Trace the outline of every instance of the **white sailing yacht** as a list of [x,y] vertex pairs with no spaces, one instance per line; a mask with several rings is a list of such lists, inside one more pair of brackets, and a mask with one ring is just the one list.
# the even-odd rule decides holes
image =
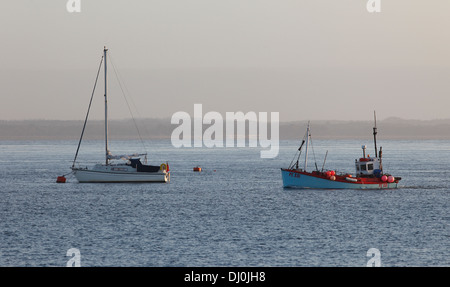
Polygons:
[[[92,167],[74,167],[88,118],[90,108],[92,101],[92,96],[89,106],[85,121],[73,164],[71,168],[75,176],[80,183],[95,183],[100,182],[104,183],[123,182],[170,182],[170,175],[168,163],[163,163],[157,166],[143,164],[140,159],[141,155],[146,158],[146,154],[121,155],[117,156],[112,155],[108,148],[108,123],[107,78],[107,50],[105,46],[102,61],[104,61],[105,85],[104,89],[105,109],[105,164],[96,164]],[[119,158],[126,162],[118,163],[112,163],[111,160],[118,160]],[[97,75],[97,80],[100,71],[101,63]]]

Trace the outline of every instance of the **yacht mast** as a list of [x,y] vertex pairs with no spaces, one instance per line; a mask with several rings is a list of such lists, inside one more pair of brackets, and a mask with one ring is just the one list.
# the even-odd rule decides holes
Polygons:
[[104,49],[104,63],[105,77],[104,75],[105,81],[105,92],[104,96],[105,100],[105,160],[106,158],[105,162],[107,166],[109,164],[108,153],[108,121],[107,114],[108,116],[107,107],[107,51],[108,51],[105,46]]

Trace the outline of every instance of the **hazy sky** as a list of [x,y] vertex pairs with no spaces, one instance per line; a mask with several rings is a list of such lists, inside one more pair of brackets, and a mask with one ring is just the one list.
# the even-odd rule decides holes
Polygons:
[[[311,119],[371,120],[375,109],[380,119],[395,116],[410,119],[450,118],[450,0],[381,0],[381,13],[369,13],[364,0],[81,0],[81,13],[67,13],[65,0],[7,0],[1,2],[0,17],[0,120],[33,119],[84,119],[104,45],[109,48],[113,62],[137,110],[135,117],[170,117],[177,111],[193,112],[193,104],[203,104],[203,111],[234,112],[279,112],[281,121]],[[127,118],[129,114],[110,64],[110,117]],[[92,117],[102,118],[103,82],[100,82]]]

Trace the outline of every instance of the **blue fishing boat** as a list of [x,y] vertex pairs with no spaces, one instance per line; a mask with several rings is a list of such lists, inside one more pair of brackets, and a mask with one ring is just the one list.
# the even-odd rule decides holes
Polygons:
[[[392,189],[397,188],[401,177],[395,177],[384,172],[382,164],[382,147],[378,153],[376,142],[377,129],[376,124],[376,116],[374,112],[375,124],[373,129],[375,152],[375,157],[366,156],[366,145],[362,146],[363,152],[363,156],[355,161],[356,176],[346,173],[337,173],[333,170],[319,170],[316,163],[316,169],[312,171],[307,171],[308,155],[308,150],[311,140],[310,127],[310,123],[308,122],[306,133],[304,138],[296,154],[290,164],[288,168],[281,168],[283,187],[322,189]],[[299,161],[303,146],[305,146],[305,159],[303,169],[299,168]]]

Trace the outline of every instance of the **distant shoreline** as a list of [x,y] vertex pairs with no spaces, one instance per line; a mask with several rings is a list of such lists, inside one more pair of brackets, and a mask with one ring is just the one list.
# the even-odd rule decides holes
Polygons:
[[[0,124],[0,140],[79,140],[84,121],[76,120],[61,121],[57,120],[14,120],[10,121],[2,120]],[[390,139],[407,140],[411,139],[422,140],[445,140],[450,139],[450,119],[434,120],[405,120],[397,118],[389,118],[377,122],[378,132],[378,139]],[[170,119],[137,119],[136,126],[132,120],[110,120],[110,139],[139,139],[139,134],[142,139],[170,139],[172,132],[177,125],[170,124]],[[320,139],[372,139],[373,121],[328,121],[311,121],[311,126],[313,138]],[[306,121],[296,121],[294,122],[281,122],[279,128],[280,140],[295,139],[301,139],[305,133]],[[103,120],[92,120],[86,125],[85,140],[103,139],[104,135]]]

